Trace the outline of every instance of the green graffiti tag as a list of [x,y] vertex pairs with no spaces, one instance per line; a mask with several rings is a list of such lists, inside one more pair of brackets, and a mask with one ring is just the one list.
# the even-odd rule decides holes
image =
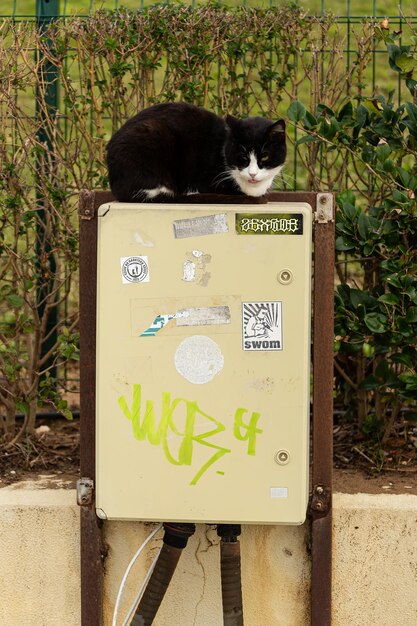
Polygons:
[[[192,465],[193,451],[196,443],[211,449],[215,452],[202,466],[192,479],[189,485],[196,485],[205,472],[215,463],[226,454],[231,453],[231,449],[222,446],[208,440],[225,431],[227,427],[217,419],[200,409],[197,402],[181,398],[172,399],[170,392],[162,392],[161,410],[159,420],[156,419],[154,401],[146,400],[143,408],[142,393],[142,388],[140,384],[134,384],[131,409],[124,396],[119,397],[118,402],[123,414],[132,422],[132,431],[135,438],[140,441],[147,441],[152,445],[161,446],[167,460],[174,465]],[[238,408],[235,413],[233,428],[234,437],[239,441],[248,441],[247,455],[256,455],[256,437],[263,432],[256,426],[260,417],[260,413],[254,412],[245,423],[242,416],[249,411],[244,408]],[[172,451],[168,443],[177,437],[180,441],[176,455]],[[196,433],[196,420],[200,429],[203,419],[208,421],[205,432]],[[181,419],[182,428],[177,425]]]
[[[260,417],[260,413],[256,412],[252,413],[252,416],[247,424],[243,422],[243,415],[248,412],[247,409],[241,408],[236,409],[234,425],[234,436],[241,441],[248,441],[248,448],[247,455],[255,455],[256,451],[256,435],[262,433],[263,431],[257,428],[257,423]],[[242,434],[245,430],[246,434]]]

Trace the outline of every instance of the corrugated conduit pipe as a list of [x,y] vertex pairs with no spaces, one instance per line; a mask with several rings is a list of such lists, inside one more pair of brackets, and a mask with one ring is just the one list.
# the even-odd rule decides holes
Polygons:
[[241,529],[240,525],[228,525],[225,524],[217,526],[217,532],[221,539],[220,546],[221,581],[222,591],[223,615],[224,626],[243,626],[243,609],[241,579],[241,568],[240,545],[238,537],[241,533]]
[[163,540],[163,545],[154,569],[138,606],[135,614],[131,623],[132,626],[151,626],[160,606],[169,584],[171,580],[183,550],[187,544],[188,540],[195,532],[195,525],[182,523],[163,523],[165,532]]

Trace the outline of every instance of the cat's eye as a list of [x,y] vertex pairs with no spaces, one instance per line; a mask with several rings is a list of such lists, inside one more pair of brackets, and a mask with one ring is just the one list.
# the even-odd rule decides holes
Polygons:
[[263,162],[263,163],[268,161],[269,159],[269,155],[262,155],[261,158],[261,162]]

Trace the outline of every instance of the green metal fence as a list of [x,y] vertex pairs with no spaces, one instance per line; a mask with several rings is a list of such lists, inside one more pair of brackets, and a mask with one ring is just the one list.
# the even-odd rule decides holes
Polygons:
[[[51,15],[63,17],[70,17],[74,15],[86,15],[98,9],[112,10],[121,8],[138,9],[158,3],[151,0],[3,0],[0,17],[13,17],[17,19],[35,19],[38,10],[48,11]],[[400,16],[411,12],[412,3],[401,0],[349,0],[307,0],[303,1],[295,0],[292,5],[305,7],[312,15],[320,15],[326,12],[331,12],[342,21],[351,22],[356,22],[368,17],[388,17],[402,21]],[[223,4],[227,6],[240,6],[265,8],[281,6],[288,3],[281,0],[228,0],[224,1],[220,0],[218,4]],[[183,0],[184,4],[195,6],[207,4],[204,0]],[[160,4],[170,4],[170,0],[163,0]]]

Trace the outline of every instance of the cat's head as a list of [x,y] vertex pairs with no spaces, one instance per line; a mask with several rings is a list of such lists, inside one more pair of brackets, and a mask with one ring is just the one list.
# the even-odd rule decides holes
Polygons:
[[251,196],[260,196],[266,193],[272,185],[274,179],[281,170],[285,161],[286,151],[285,122],[281,119],[275,122],[261,117],[254,117],[241,120],[229,115],[225,119],[228,130],[228,134],[225,146],[225,159],[229,174],[244,194]]

